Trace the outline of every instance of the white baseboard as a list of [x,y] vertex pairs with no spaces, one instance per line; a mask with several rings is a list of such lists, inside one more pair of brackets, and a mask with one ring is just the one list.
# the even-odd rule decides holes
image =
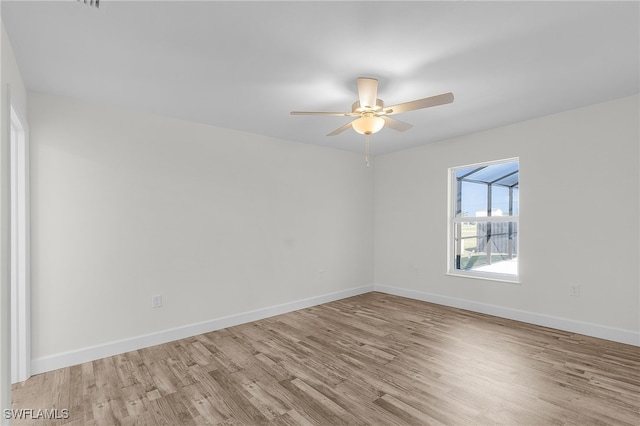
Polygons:
[[31,363],[31,374],[33,375],[128,352],[193,336],[314,306],[325,303],[374,291],[395,295],[505,318],[623,343],[640,346],[640,333],[584,322],[477,302],[389,286],[375,284],[358,287],[237,314],[139,336],[35,359]]
[[31,363],[31,375],[42,373],[136,350],[189,337],[286,313],[366,293],[373,291],[373,285],[367,285],[322,295],[246,312],[170,329],[94,346],[34,359]]
[[632,345],[640,346],[640,333],[631,330],[627,330],[553,316],[509,308],[462,299],[455,298],[389,286],[374,284],[374,290],[385,293],[433,303],[467,310],[499,317],[547,327]]

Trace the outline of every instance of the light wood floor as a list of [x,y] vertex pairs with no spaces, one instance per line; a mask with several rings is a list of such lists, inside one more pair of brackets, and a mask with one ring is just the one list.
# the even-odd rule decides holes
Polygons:
[[[466,425],[538,425],[555,424],[584,425],[640,425],[640,349],[631,346],[379,293],[370,293],[303,310],[39,375],[13,387],[13,408],[68,408],[71,417],[52,423],[79,425],[189,425],[212,424],[237,425],[271,424],[275,425],[340,424],[398,425],[429,424]],[[49,423],[39,419],[29,424],[45,425]]]

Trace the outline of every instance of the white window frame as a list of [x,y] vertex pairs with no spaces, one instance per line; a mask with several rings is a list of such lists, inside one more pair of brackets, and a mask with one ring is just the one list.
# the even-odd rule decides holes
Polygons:
[[[519,215],[514,216],[482,217],[456,217],[456,210],[457,184],[456,173],[458,170],[476,167],[487,166],[512,162],[520,162],[519,156],[505,159],[468,164],[449,168],[448,171],[448,192],[449,196],[448,211],[448,238],[447,275],[454,276],[505,282],[510,283],[520,283],[520,252],[519,248],[520,240],[520,230]],[[513,222],[517,224],[518,230],[518,234],[516,252],[518,255],[518,269],[516,274],[508,274],[492,272],[465,270],[460,270],[455,268],[456,251],[455,232],[456,225],[464,222],[483,222],[487,223],[502,222]]]

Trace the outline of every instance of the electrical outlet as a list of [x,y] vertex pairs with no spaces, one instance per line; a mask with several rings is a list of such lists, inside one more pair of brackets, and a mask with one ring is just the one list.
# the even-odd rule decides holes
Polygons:
[[570,285],[569,286],[569,295],[572,296],[576,296],[576,297],[580,295],[580,286],[576,284],[572,284]]
[[153,295],[152,298],[151,307],[154,308],[158,308],[162,307],[162,296],[160,295]]

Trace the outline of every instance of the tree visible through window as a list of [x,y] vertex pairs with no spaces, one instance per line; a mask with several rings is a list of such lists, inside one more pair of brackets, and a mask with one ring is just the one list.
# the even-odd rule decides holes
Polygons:
[[510,280],[518,276],[518,226],[519,204],[519,160],[513,159],[504,161],[479,164],[451,169],[452,191],[451,209],[452,247],[450,272],[481,276],[493,276],[506,275]]

